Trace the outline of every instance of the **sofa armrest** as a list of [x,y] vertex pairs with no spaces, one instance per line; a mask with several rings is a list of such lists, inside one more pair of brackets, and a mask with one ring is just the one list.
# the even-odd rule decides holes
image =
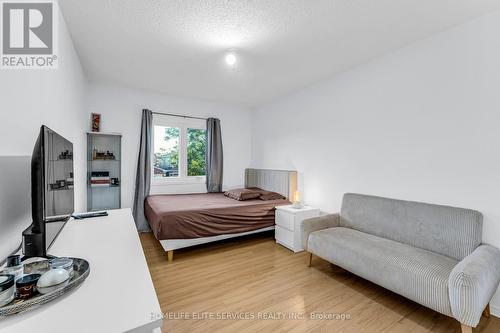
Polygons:
[[499,284],[500,278],[500,250],[490,245],[482,244],[456,265],[450,274],[448,284],[450,301],[453,317],[466,326],[476,327],[480,320],[483,311],[491,299]]
[[330,214],[328,215],[324,215],[319,217],[311,218],[303,220],[300,224],[300,228],[303,248],[307,251],[308,247],[308,239],[311,232],[328,228],[338,227],[340,224],[340,214]]

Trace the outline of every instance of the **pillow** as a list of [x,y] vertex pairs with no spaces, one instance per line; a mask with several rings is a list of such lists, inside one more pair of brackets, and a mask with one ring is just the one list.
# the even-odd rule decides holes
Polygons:
[[269,200],[275,200],[286,199],[286,197],[276,192],[269,191],[265,190],[255,187],[251,187],[250,190],[252,190],[256,191],[260,193],[259,199],[266,201]]
[[240,201],[248,200],[257,198],[261,196],[261,193],[258,191],[250,189],[235,189],[224,192],[224,195],[233,199]]
[[266,193],[262,193],[259,199],[264,200],[273,200],[286,199],[286,197],[276,192],[266,191]]

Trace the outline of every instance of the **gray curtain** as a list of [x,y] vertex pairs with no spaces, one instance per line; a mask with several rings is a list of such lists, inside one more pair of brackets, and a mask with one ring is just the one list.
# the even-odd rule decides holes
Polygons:
[[207,138],[206,161],[206,180],[207,192],[222,192],[223,170],[223,150],[221,133],[220,120],[216,118],[207,118]]
[[151,230],[144,214],[144,202],[150,191],[151,177],[151,164],[152,142],[152,111],[144,109],[142,115],[142,119],[139,152],[136,177],[135,191],[133,209],[133,215],[138,232],[146,232]]

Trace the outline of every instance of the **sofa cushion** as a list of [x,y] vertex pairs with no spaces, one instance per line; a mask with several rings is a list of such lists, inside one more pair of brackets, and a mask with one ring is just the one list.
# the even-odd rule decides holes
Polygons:
[[459,260],[464,258],[471,253],[480,245],[482,237],[482,214],[474,210],[429,204],[356,194],[345,194],[342,204],[340,225],[367,233],[386,238],[434,252]]
[[451,316],[451,309],[448,290],[448,276],[458,261],[448,257],[387,239],[382,238],[355,230],[341,227],[336,227],[312,232],[309,237],[308,244],[308,251],[351,272],[427,307],[446,315]]

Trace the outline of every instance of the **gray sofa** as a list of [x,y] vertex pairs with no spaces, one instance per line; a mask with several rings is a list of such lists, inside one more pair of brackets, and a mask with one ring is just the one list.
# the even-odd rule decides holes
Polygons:
[[345,269],[370,281],[445,315],[453,317],[461,323],[463,332],[472,332],[471,327],[477,326],[484,310],[489,309],[488,305],[499,284],[500,278],[500,251],[495,247],[482,243],[482,214],[473,210],[398,200],[358,194],[345,194],[340,214],[333,214],[305,220],[301,223],[302,241],[305,250]]

